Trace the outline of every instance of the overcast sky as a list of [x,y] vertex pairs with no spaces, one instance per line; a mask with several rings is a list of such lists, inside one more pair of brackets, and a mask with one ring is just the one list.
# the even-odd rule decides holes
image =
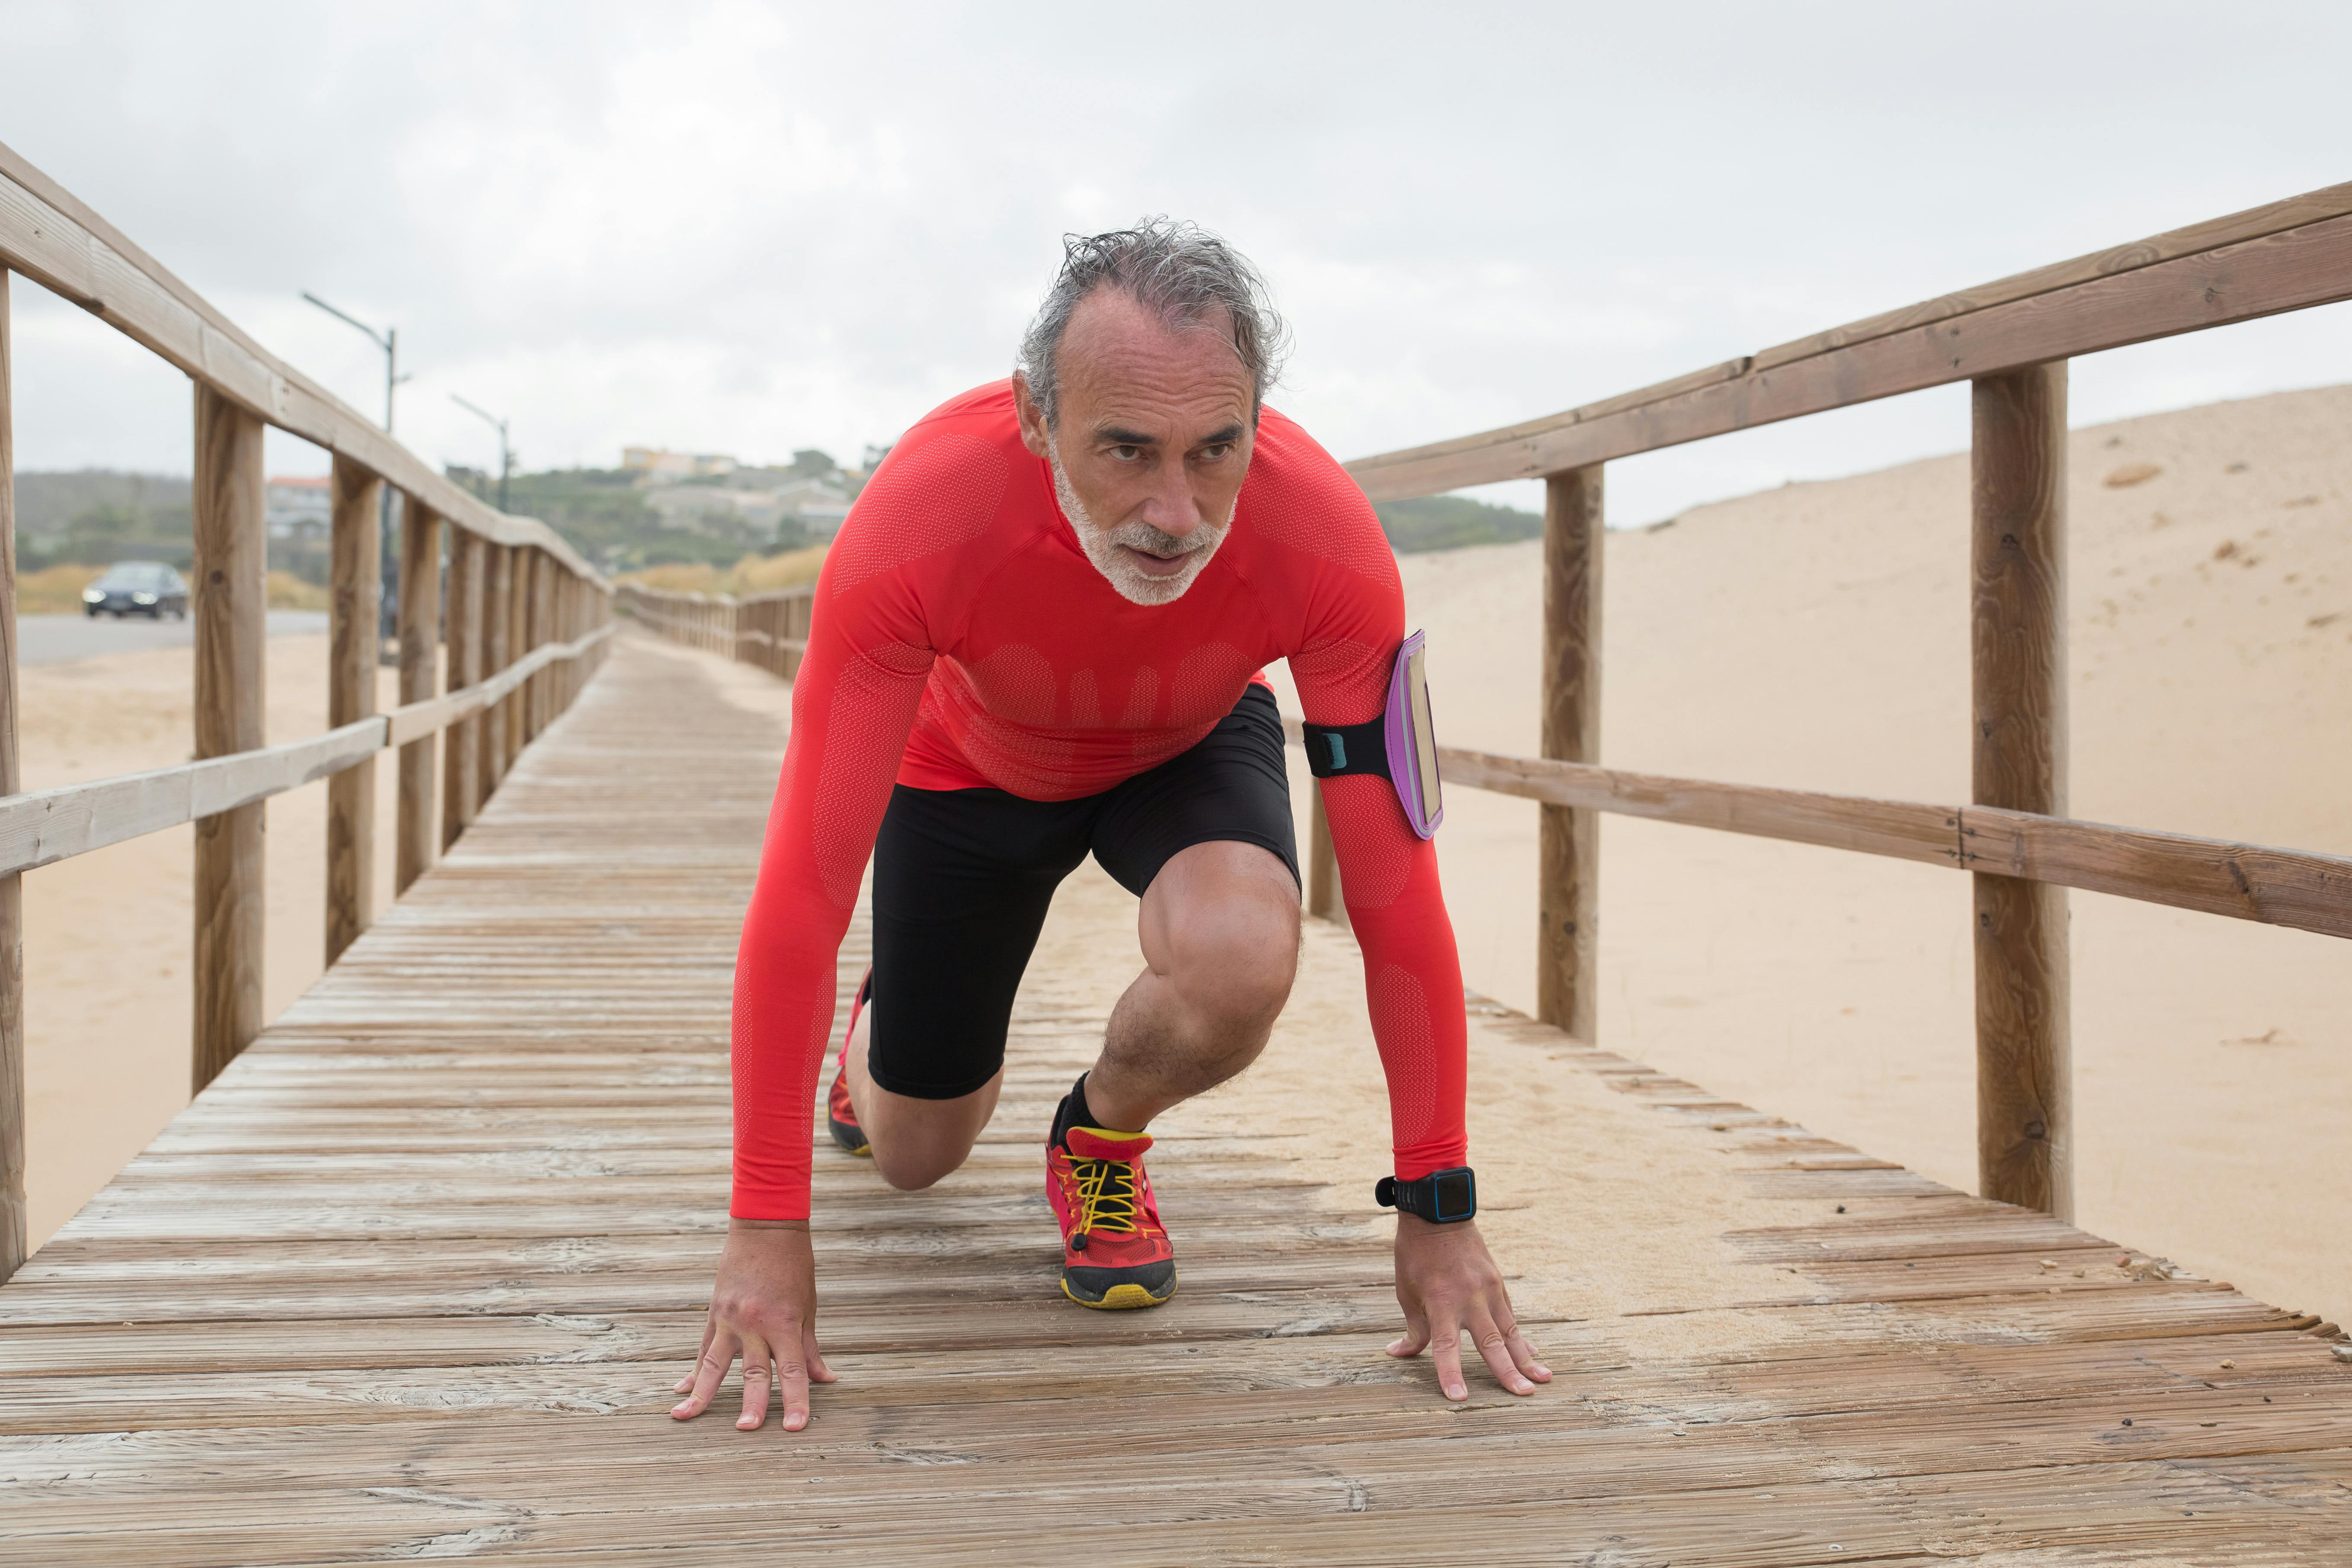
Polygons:
[[[299,301],[306,288],[402,334],[401,437],[429,459],[490,466],[496,437],[449,395],[509,414],[525,466],[613,466],[637,441],[768,460],[814,445],[851,461],[959,389],[998,376],[1059,255],[1058,236],[1167,211],[1216,228],[1262,264],[1297,336],[1278,402],[1343,458],[1552,412],[1939,292],[2351,177],[2342,82],[2352,15],[2344,5],[1942,4],[1060,5],[429,0],[373,5],[0,0],[0,139],[59,180],[273,349],[370,413],[381,411],[381,359],[359,334]],[[185,380],[74,310],[17,285],[19,466],[189,468]],[[1635,523],[1784,479],[1844,473],[1965,445],[1966,394],[1949,388],[1614,465],[1612,520]],[[2339,307],[2077,362],[2076,423],[2352,377],[2352,319]],[[321,471],[322,454],[275,438],[273,469]]]

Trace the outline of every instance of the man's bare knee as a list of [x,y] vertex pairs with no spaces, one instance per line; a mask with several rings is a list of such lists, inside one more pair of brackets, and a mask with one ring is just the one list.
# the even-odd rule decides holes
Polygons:
[[1268,901],[1252,901],[1222,910],[1223,918],[1186,933],[1176,944],[1174,982],[1201,1025],[1212,1035],[1236,1043],[1251,1040],[1253,1057],[1287,1001],[1296,978],[1299,937],[1297,912]]
[[872,1150],[876,1170],[888,1186],[900,1191],[918,1191],[929,1188],[961,1166],[961,1159],[950,1163],[941,1160],[931,1151],[888,1152],[878,1147]]

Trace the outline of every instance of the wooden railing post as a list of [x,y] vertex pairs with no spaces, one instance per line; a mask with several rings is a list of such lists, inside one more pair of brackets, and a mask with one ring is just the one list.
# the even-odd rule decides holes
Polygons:
[[[22,1264],[30,1251],[26,1157],[26,1096],[23,1022],[23,936],[21,875],[0,876],[0,1283],[5,1283]],[[8,269],[0,267],[0,795],[13,795],[22,788],[18,744],[15,523],[13,481],[11,325]]]
[[[792,637],[804,643],[811,635],[814,597],[812,593],[793,601],[790,626]],[[802,650],[795,648],[791,654],[784,673],[787,679],[795,679],[803,655]]]
[[1319,781],[1309,781],[1309,812],[1307,913],[1345,925],[1349,921],[1336,857]]
[[[415,497],[404,495],[398,615],[400,699],[404,704],[432,699],[438,691],[437,659],[441,615],[441,519]],[[435,852],[434,813],[436,735],[426,735],[404,744],[399,751],[395,894],[404,893],[430,865]]]
[[[1595,465],[1547,477],[1544,546],[1544,640],[1541,696],[1541,756],[1591,764],[1599,760],[1601,731],[1601,586],[1604,543],[1602,467]],[[1538,875],[1538,1016],[1585,1041],[1597,1037],[1599,814],[1587,809],[1545,805],[1539,808]]]
[[[529,651],[529,613],[531,549],[519,545],[505,551],[509,563],[507,574],[505,655],[503,665],[520,662]],[[502,700],[504,744],[498,773],[501,780],[512,767],[526,743],[524,715],[526,694],[520,686]]]
[[[375,714],[381,612],[381,479],[340,454],[333,460],[331,531],[331,608],[328,724],[336,728]],[[368,926],[374,885],[376,763],[372,758],[330,777],[327,837],[325,957],[331,965]]]
[[[481,678],[483,542],[465,528],[452,528],[449,544],[449,570],[446,616],[447,653],[446,688],[451,693],[478,683]],[[446,852],[474,817],[478,801],[481,716],[474,713],[446,729],[443,762],[441,845]]]
[[[487,680],[504,668],[508,658],[512,550],[488,543],[483,548],[480,679]],[[502,700],[484,710],[479,723],[478,802],[488,803],[503,773],[506,744],[506,706]]]
[[[530,645],[535,650],[555,640],[552,621],[553,588],[558,563],[545,551],[534,550],[530,552],[531,571],[530,580]],[[527,720],[530,737],[534,739],[545,730],[552,716],[551,711],[553,674],[552,668],[543,670],[528,684]]]
[[[2059,362],[1977,380],[1972,385],[1972,799],[1978,804],[2063,817],[2067,810],[2064,507],[2067,429],[2067,366]],[[2072,1218],[2070,972],[2065,889],[2019,878],[1974,874],[1979,1156],[1982,1195]]]
[[[193,500],[194,692],[194,755],[199,759],[228,755],[265,745],[266,530],[264,510],[264,424],[201,382],[195,388],[195,454]],[[262,1027],[265,803],[257,802],[199,819],[194,823],[193,1086],[200,1091],[241,1052]]]
[[[555,635],[561,641],[572,641],[580,635],[575,608],[580,585],[577,580],[568,578],[556,584],[553,610]],[[583,660],[569,661],[556,672],[551,699],[556,713],[567,710],[572,700]]]

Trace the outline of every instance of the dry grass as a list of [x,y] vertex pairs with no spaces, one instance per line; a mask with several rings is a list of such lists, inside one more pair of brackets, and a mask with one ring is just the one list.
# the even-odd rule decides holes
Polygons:
[[[19,615],[72,614],[82,610],[81,592],[105,570],[100,566],[64,564],[18,577],[16,606]],[[268,608],[326,611],[331,602],[328,589],[309,584],[283,570],[268,574]]]
[[331,608],[331,595],[328,589],[301,580],[290,573],[280,570],[268,574],[268,606],[273,609],[306,610],[325,612]]
[[814,583],[824,563],[826,547],[822,544],[767,557],[747,556],[724,571],[705,563],[662,565],[623,575],[622,580],[656,590],[685,593],[722,594],[741,597]]
[[18,576],[16,604],[19,614],[28,615],[76,613],[81,609],[81,591],[100,574],[100,568],[68,564]]

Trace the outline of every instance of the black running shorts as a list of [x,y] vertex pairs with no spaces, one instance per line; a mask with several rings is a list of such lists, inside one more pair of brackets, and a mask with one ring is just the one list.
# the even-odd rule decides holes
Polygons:
[[880,829],[874,858],[871,1078],[889,1092],[922,1099],[950,1100],[982,1089],[1002,1067],[1013,1000],[1058,883],[1091,853],[1114,879],[1139,897],[1175,854],[1200,842],[1234,841],[1264,847],[1298,874],[1280,715],[1270,691],[1254,683],[1209,735],[1177,757],[1097,795],[1062,802],[1034,802],[992,787],[934,792],[897,785]]

